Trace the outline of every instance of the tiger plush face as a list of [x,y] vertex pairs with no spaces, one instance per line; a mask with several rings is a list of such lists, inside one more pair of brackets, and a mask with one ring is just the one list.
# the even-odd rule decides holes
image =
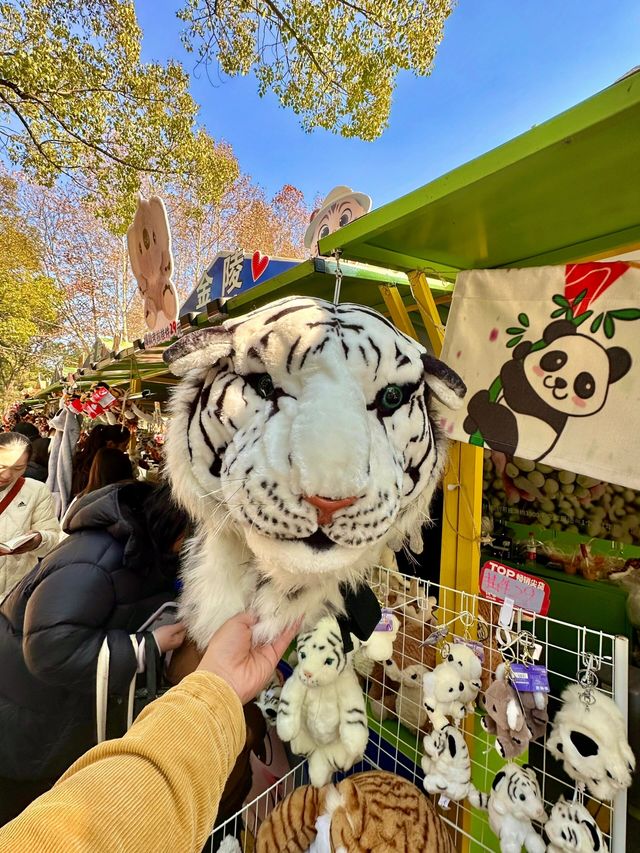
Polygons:
[[[167,466],[175,495],[210,534],[234,536],[259,576],[280,583],[280,592],[304,589],[310,576],[339,575],[341,581],[352,580],[373,563],[387,540],[399,548],[405,538],[416,533],[427,518],[429,502],[445,462],[447,441],[438,431],[434,401],[453,408],[458,406],[466,388],[457,376],[375,311],[359,305],[336,305],[314,298],[292,297],[278,301],[235,320],[187,335],[164,353],[173,371],[185,378],[173,396],[172,417],[166,441]],[[246,598],[257,589],[245,576],[238,581]]]
[[295,674],[306,687],[320,687],[332,683],[345,670],[348,660],[344,650],[339,627],[334,617],[324,617],[318,624],[313,631],[299,635],[297,642],[298,664],[295,670]]

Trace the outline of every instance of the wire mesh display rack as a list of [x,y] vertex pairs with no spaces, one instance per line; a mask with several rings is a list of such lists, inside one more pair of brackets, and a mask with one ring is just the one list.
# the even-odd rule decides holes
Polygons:
[[[426,671],[443,659],[434,647],[423,642],[447,625],[446,641],[477,639],[484,644],[483,689],[488,686],[496,661],[495,638],[501,606],[484,598],[432,583],[421,582],[385,568],[374,570],[370,583],[382,606],[392,609],[401,619],[401,627],[394,645],[405,666],[412,665]],[[560,695],[568,685],[577,683],[578,674],[589,660],[596,668],[600,689],[614,700],[627,721],[628,666],[629,652],[627,639],[547,617],[527,615],[516,609],[512,632],[528,631],[541,649],[540,661],[548,668],[550,685],[549,706],[551,718],[560,702]],[[419,715],[424,710],[384,674],[356,658],[356,667],[362,674],[364,691],[382,693],[395,708],[380,714],[380,703],[369,702],[369,740],[364,758],[349,774],[377,768],[396,773],[423,788],[423,736],[430,728]],[[260,823],[294,788],[309,782],[304,761],[215,831],[205,850],[215,853],[223,836],[236,837],[238,844],[220,849],[253,853]],[[433,799],[443,820],[447,823],[458,851],[499,851],[498,841],[488,825],[486,813],[472,807],[466,800],[443,808]],[[568,801],[577,796],[575,785],[546,749],[546,736],[529,745],[528,753],[516,761],[530,764],[536,771],[547,813],[562,794]],[[480,723],[479,710],[463,722],[471,759],[473,783],[479,790],[489,792],[494,775],[505,763],[494,748],[495,738],[485,732]],[[626,853],[626,792],[622,791],[612,803],[601,802],[585,793],[583,802],[597,820],[611,853]],[[398,722],[398,716],[421,727],[418,732]]]

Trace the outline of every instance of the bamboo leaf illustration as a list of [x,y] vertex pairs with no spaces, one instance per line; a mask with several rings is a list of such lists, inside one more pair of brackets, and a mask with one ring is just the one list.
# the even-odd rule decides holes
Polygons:
[[614,321],[610,313],[605,314],[604,323],[603,329],[604,329],[605,336],[609,339],[613,338],[615,333],[615,326]]
[[520,313],[518,316],[518,321],[525,329],[529,328],[529,320],[528,315],[524,313]]
[[627,321],[640,319],[640,309],[634,308],[628,308],[624,309],[618,309],[610,311],[609,314],[612,317],[616,319]]
[[600,327],[604,318],[604,314],[602,313],[597,316],[591,325],[590,330],[592,333],[596,333]]
[[571,307],[568,301],[562,294],[557,294],[552,297],[552,301],[556,304],[565,309]]
[[573,322],[575,326],[579,326],[586,322],[594,313],[591,309],[578,316],[574,318]]
[[565,310],[564,308],[560,308],[555,310],[550,315],[552,319],[557,318],[565,314]]
[[583,291],[579,293],[577,297],[573,300],[573,306],[574,308],[578,306],[580,304],[587,294],[587,289],[584,289]]
[[524,329],[517,327],[509,327],[511,328],[507,328],[506,333],[509,335],[522,335],[524,331]]
[[512,348],[516,346],[522,339],[522,335],[520,335],[516,337],[507,342],[506,346],[509,348]]

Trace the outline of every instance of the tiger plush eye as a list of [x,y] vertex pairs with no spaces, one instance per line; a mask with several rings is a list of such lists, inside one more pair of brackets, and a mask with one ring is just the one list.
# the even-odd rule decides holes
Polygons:
[[400,386],[391,384],[384,389],[381,398],[381,405],[384,410],[388,411],[392,411],[398,408],[403,403],[403,392]]
[[259,395],[264,398],[267,399],[273,395],[274,389],[273,381],[270,375],[265,373],[258,380],[256,386],[256,390]]

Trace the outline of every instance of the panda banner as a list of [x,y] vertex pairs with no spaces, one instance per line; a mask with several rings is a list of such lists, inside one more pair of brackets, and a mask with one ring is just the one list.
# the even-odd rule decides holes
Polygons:
[[441,423],[450,438],[639,490],[640,486],[640,370],[640,265],[619,261],[521,269],[465,271],[458,275],[445,335],[443,360],[459,373],[468,387],[464,405],[454,416],[448,413]]

